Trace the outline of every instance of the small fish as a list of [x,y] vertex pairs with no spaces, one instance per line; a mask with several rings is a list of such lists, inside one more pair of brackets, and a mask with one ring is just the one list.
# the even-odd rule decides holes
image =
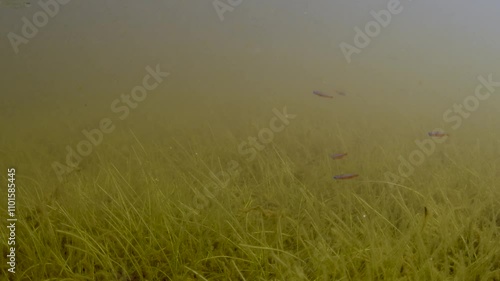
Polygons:
[[443,132],[435,131],[431,131],[433,132],[428,132],[428,136],[433,137],[442,137],[449,136],[449,134]]
[[342,175],[337,175],[333,177],[334,179],[339,180],[350,179],[360,176],[357,174],[340,174]]
[[314,90],[313,93],[314,94],[321,97],[329,98],[333,98],[333,96],[328,95],[320,91]]
[[332,154],[329,156],[333,159],[341,159],[345,157],[345,155],[346,157],[348,153],[335,153],[337,154]]

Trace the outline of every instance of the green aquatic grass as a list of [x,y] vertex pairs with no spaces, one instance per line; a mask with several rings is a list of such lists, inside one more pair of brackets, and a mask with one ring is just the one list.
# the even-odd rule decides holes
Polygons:
[[[385,124],[354,126],[356,120],[341,122],[316,118],[325,112],[318,111],[295,121],[250,162],[237,153],[238,144],[267,124],[267,115],[255,121],[256,126],[224,131],[224,127],[168,129],[157,139],[132,125],[113,134],[60,183],[50,169],[50,162],[63,158],[65,139],[56,144],[14,145],[5,157],[6,163],[18,163],[18,229],[17,272],[10,280],[500,280],[500,197],[498,163],[488,152],[494,149],[494,140],[484,139],[481,148],[470,138],[454,139],[436,148],[436,152],[406,180],[400,183],[388,182],[383,176],[386,171],[397,173],[399,155],[406,157],[415,147],[414,138],[425,138],[416,126],[410,126],[398,136],[386,133]],[[209,174],[225,169],[231,159],[239,163],[238,174],[225,183],[225,179],[214,180]],[[362,176],[353,180],[333,181],[332,175],[356,171]],[[196,193],[207,194],[207,206],[200,209],[193,198]],[[344,160],[333,160],[328,157],[329,152],[350,152]],[[8,276],[7,265],[2,263],[2,276]],[[8,248],[2,243],[4,257]]]

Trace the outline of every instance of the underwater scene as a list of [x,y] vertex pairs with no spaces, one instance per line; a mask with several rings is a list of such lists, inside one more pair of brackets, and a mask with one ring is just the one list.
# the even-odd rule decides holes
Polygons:
[[159,280],[285,280],[447,280],[500,281],[500,70],[499,1],[324,0],[302,1],[223,0],[193,1],[174,0],[138,1],[4,0],[0,2],[0,186],[1,250],[0,280],[109,280],[126,281]]

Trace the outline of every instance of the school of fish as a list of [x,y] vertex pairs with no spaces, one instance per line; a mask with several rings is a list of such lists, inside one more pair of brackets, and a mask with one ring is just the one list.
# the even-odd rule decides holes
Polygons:
[[[333,179],[338,180],[342,180],[351,179],[355,178],[359,176],[359,174],[353,173],[347,173],[345,174],[341,174],[333,176]],[[450,135],[446,133],[439,131],[432,131],[427,133],[429,137],[440,138],[447,137]],[[330,98],[330,99],[334,98],[333,96],[322,91],[316,90],[315,89],[312,93],[317,96],[325,98]],[[330,158],[337,160],[345,158],[348,154],[347,152],[344,152],[340,153],[336,153],[330,154]],[[342,91],[335,90],[335,93],[342,96],[346,96],[346,93]]]

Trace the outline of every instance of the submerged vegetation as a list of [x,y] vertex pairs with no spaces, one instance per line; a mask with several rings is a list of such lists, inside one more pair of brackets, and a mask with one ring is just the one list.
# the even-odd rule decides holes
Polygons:
[[[416,138],[426,137],[427,131],[415,122],[395,133],[387,134],[385,120],[371,123],[361,119],[341,118],[351,110],[338,108],[332,113],[327,108],[299,110],[297,105],[290,105],[288,110],[298,116],[250,161],[238,154],[238,144],[250,135],[256,135],[272,116],[271,108],[238,118],[252,121],[255,126],[234,120],[223,123],[205,123],[200,127],[190,127],[170,122],[168,127],[149,123],[146,129],[141,125],[128,124],[111,135],[71,173],[60,183],[50,169],[50,163],[60,156],[67,138],[55,144],[43,139],[33,147],[23,144],[9,144],[10,153],[3,156],[7,163],[18,163],[18,259],[16,280],[500,280],[500,196],[497,151],[497,141],[486,136],[480,140],[468,137],[466,127],[454,134],[420,165],[411,176],[400,182],[390,182],[383,176],[386,171],[398,173],[399,155],[408,155]],[[334,180],[331,176],[351,171],[359,172],[359,177],[343,181]],[[329,156],[337,151],[350,151],[348,158],[334,160]],[[238,164],[232,173],[224,172],[231,160]],[[5,277],[7,267],[4,262],[2,270]],[[3,256],[7,251],[6,245],[2,244]],[[151,128],[158,128],[156,133],[148,133]]]

